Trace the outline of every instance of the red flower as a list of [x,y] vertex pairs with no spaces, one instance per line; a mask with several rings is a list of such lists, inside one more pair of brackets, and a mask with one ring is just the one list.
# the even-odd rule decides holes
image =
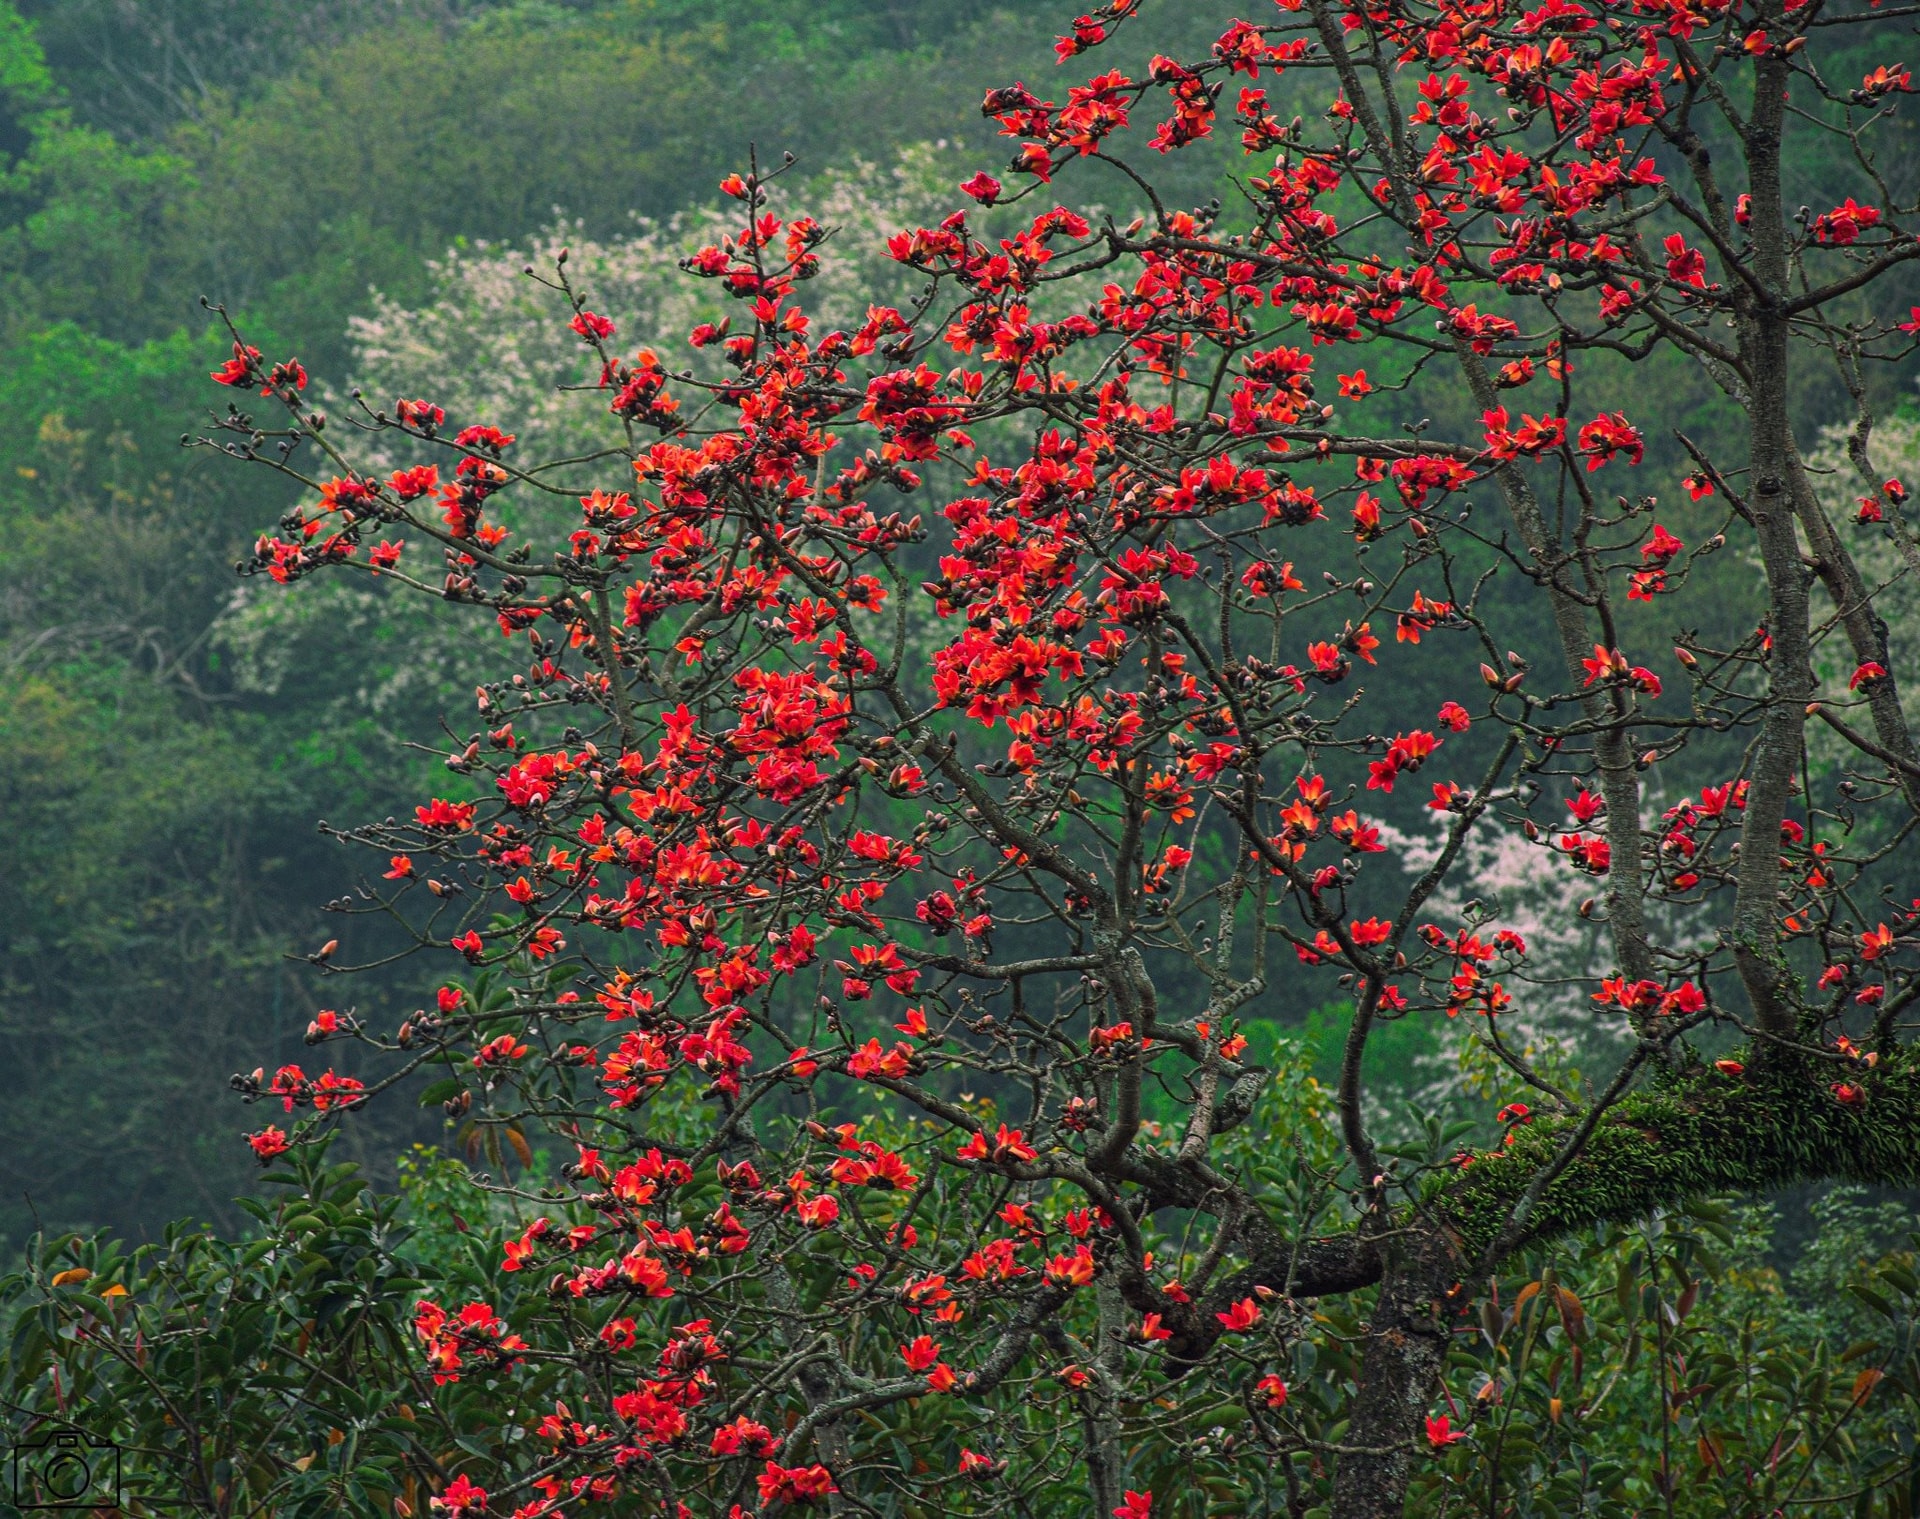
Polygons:
[[1665,238],[1668,277],[1680,284],[1697,288],[1705,288],[1705,257],[1699,250],[1689,248],[1682,234],[1674,233]]
[[1684,543],[1662,526],[1656,523],[1648,540],[1641,548],[1641,557],[1649,563],[1664,565],[1684,550]]
[[1012,1160],[1034,1160],[1038,1153],[1025,1141],[1023,1131],[1001,1124],[990,1142],[984,1132],[977,1132],[956,1152],[957,1158],[964,1160],[991,1160],[997,1162],[1006,1162]]
[[1644,441],[1639,430],[1631,425],[1622,413],[1600,414],[1581,428],[1578,438],[1580,450],[1588,456],[1587,468],[1590,472],[1601,468],[1619,454],[1625,454],[1630,464],[1639,464],[1643,456]]
[[1591,656],[1582,659],[1582,663],[1586,678],[1584,684],[1590,686],[1600,679],[1627,675],[1628,666],[1624,656],[1617,650],[1609,650],[1604,645],[1595,644]]
[[516,441],[515,436],[491,426],[471,425],[457,434],[455,440],[456,446],[469,449],[479,449],[497,456]]
[[982,205],[990,206],[996,203],[1002,191],[1002,182],[982,170],[959,185],[961,191]]
[[901,1348],[901,1355],[909,1369],[915,1372],[926,1372],[938,1361],[941,1346],[923,1333]]
[[787,1506],[822,1505],[830,1494],[838,1491],[827,1468],[817,1463],[806,1467],[785,1468],[770,1459],[757,1480],[762,1504]]
[[1339,648],[1331,643],[1322,641],[1309,644],[1307,654],[1316,676],[1325,682],[1336,683],[1344,678],[1350,666]]
[[1044,1275],[1050,1285],[1072,1288],[1084,1286],[1092,1281],[1096,1272],[1096,1265],[1092,1252],[1082,1244],[1070,1255],[1058,1255],[1047,1262]]
[[798,1203],[795,1208],[795,1214],[805,1226],[814,1229],[825,1229],[830,1227],[839,1219],[840,1207],[838,1201],[830,1195],[824,1194]]
[[278,1156],[287,1152],[290,1147],[286,1134],[276,1126],[270,1125],[264,1129],[248,1137],[248,1142],[257,1160],[264,1164],[268,1163]]
[[489,1497],[485,1490],[474,1485],[467,1476],[463,1474],[456,1477],[441,1494],[430,1499],[430,1509],[448,1519],[468,1519],[468,1516],[485,1513]]
[[710,1454],[717,1456],[733,1456],[745,1453],[769,1456],[778,1449],[779,1442],[765,1425],[741,1415],[730,1422],[715,1429],[710,1445]]
[[1451,1430],[1449,1417],[1444,1415],[1426,1419],[1426,1434],[1431,1445],[1436,1451],[1468,1437],[1465,1430]]
[[1846,246],[1857,240],[1861,232],[1877,225],[1882,217],[1877,207],[1859,205],[1849,196],[1844,205],[1824,213],[1816,218],[1811,227],[1817,242]]
[[476,809],[473,803],[456,803],[436,798],[427,806],[416,807],[416,818],[423,827],[438,831],[463,831],[472,828]]
[[389,486],[402,502],[408,502],[433,493],[438,489],[440,478],[437,466],[428,464],[392,472],[389,478]]
[[236,341],[233,345],[233,357],[227,360],[220,369],[212,372],[210,377],[218,383],[231,387],[247,388],[258,380],[258,361],[261,355],[259,350]]

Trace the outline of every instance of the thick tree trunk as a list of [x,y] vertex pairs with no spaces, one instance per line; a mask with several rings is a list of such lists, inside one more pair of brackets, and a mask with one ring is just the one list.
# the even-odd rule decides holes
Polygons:
[[1335,1519],[1400,1519],[1425,1417],[1441,1382],[1449,1329],[1440,1305],[1450,1254],[1437,1238],[1415,1236],[1415,1248],[1401,1251],[1383,1279],[1362,1359],[1361,1379],[1335,1477],[1332,1512]]

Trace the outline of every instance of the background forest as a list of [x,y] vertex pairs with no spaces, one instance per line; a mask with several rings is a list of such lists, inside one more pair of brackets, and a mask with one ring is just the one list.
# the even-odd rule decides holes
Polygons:
[[[226,1075],[287,1056],[317,1005],[315,984],[285,953],[327,937],[317,909],[345,880],[343,860],[315,836],[316,818],[375,816],[398,807],[422,765],[403,740],[433,737],[449,686],[423,679],[406,629],[313,627],[263,679],[233,635],[236,558],[286,503],[262,498],[263,481],[178,445],[208,405],[205,375],[219,346],[198,297],[222,300],[256,332],[333,382],[368,378],[348,320],[420,306],[438,289],[430,263],[453,249],[541,237],[562,214],[602,241],[714,197],[713,185],[748,153],[800,155],[803,173],[893,157],[976,117],[982,81],[1050,57],[1052,16],[922,0],[780,0],[745,8],[684,0],[488,3],[484,0],[329,0],[294,7],[239,0],[0,2],[0,657],[9,693],[0,711],[0,811],[9,832],[0,919],[0,1237],[95,1223],[142,1236],[183,1213],[227,1224],[247,1173]],[[370,1160],[392,1154],[404,1136],[372,1126],[357,1135]],[[639,282],[666,279],[677,244]]]
[[[34,1231],[105,1230],[138,1240],[185,1216],[239,1233],[250,1169],[226,1075],[297,1056],[303,1026],[328,998],[303,955],[335,932],[321,910],[352,868],[314,820],[376,817],[411,805],[438,764],[440,719],[472,684],[430,617],[342,594],[289,608],[238,584],[232,564],[287,504],[259,474],[178,445],[209,405],[206,375],[226,351],[199,298],[224,302],[263,350],[299,354],[335,406],[358,384],[383,401],[414,381],[511,405],[565,444],[566,413],[539,408],[571,358],[517,268],[568,243],[582,279],[639,330],[685,328],[698,312],[671,274],[728,169],[793,152],[817,214],[859,236],[903,226],[999,149],[972,125],[984,86],[1049,69],[1056,8],[933,0],[396,0],[0,0],[0,822],[0,1049],[0,1245],[11,1258]],[[1646,1300],[1648,1320],[1747,1355],[1758,1324],[1798,1375],[1847,1343],[1877,1305],[1819,1312],[1870,1268],[1909,1353],[1916,1307],[1904,1248],[1911,1201],[1843,1193],[1676,1221],[1668,1233],[1615,1231],[1581,1268],[1616,1298],[1623,1345]],[[1735,421],[1709,379],[1670,356],[1637,367],[1632,386],[1661,400],[1648,473],[1686,509],[1675,428],[1710,443]],[[1573,888],[1489,856],[1476,876],[1515,900],[1569,977],[1601,969]],[[1392,1026],[1389,1093],[1415,1105],[1477,1078],[1413,1020]],[[385,1181],[411,1145],[441,1138],[438,1109],[414,1120],[390,1105],[345,1131],[339,1150]],[[1262,1009],[1283,1058],[1311,1063],[1315,1037],[1340,1018],[1281,982]],[[1920,464],[1910,373],[1883,377],[1881,454],[1910,484]],[[1235,193],[1231,144],[1181,161],[1171,188],[1194,204]],[[426,992],[434,968],[402,965],[352,992],[397,1001]],[[421,1154],[403,1166],[408,1207],[431,1215],[441,1164]],[[1798,398],[1806,438],[1845,413],[1839,381]],[[440,1239],[444,1270],[476,1270],[494,1247]],[[1912,593],[1894,589],[1896,655],[1920,632]],[[1728,1280],[1712,1309],[1683,1330],[1701,1276]],[[1789,168],[1809,200],[1824,168],[1813,149]],[[1884,154],[1897,176],[1920,172],[1897,138]],[[1417,675],[1403,690],[1408,712],[1434,706]],[[1181,45],[1179,6],[1149,24]]]

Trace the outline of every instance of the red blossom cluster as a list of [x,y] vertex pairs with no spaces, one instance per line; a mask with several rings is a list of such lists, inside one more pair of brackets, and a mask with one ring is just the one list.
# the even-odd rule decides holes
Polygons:
[[[1392,1305],[1458,1301],[1524,1239],[1532,1178],[1568,1165],[1594,1132],[1502,1030],[1556,974],[1466,877],[1472,845],[1519,841],[1543,879],[1595,893],[1578,913],[1605,934],[1587,1017],[1618,1027],[1634,1051],[1607,1105],[1646,1067],[1732,1102],[1775,1066],[1766,1052],[1711,1066],[1686,1043],[1701,1030],[1894,1046],[1913,914],[1860,918],[1879,860],[1847,840],[1861,785],[1889,809],[1920,800],[1893,664],[1818,500],[1794,502],[1781,355],[1809,342],[1842,348],[1844,373],[1915,325],[1827,325],[1820,282],[1836,300],[1920,247],[1889,207],[1845,203],[1796,222],[1775,182],[1731,210],[1685,145],[1717,71],[1744,70],[1783,100],[1815,10],[1765,13],[1744,0],[1285,0],[1261,21],[1233,20],[1200,58],[990,92],[985,112],[1012,143],[1005,179],[981,170],[952,214],[886,245],[927,284],[850,330],[820,331],[802,301],[831,229],[777,210],[772,174],[730,176],[741,219],[687,274],[733,304],[687,336],[708,369],[624,351],[561,263],[557,316],[598,366],[618,470],[564,491],[490,423],[421,399],[352,422],[419,461],[367,473],[303,404],[304,372],[237,339],[216,379],[284,411],[309,493],[244,566],[289,584],[325,568],[480,611],[522,650],[475,693],[479,728],[412,816],[350,831],[389,866],[353,908],[410,923],[421,949],[469,969],[389,1037],[378,1018],[314,1022],[444,1092],[464,1136],[575,1155],[502,1247],[501,1311],[421,1304],[415,1322],[435,1384],[566,1378],[536,1452],[435,1505],[467,1517],[513,1491],[519,1519],[702,1493],[716,1513],[827,1507],[903,1409],[937,1399],[941,1467],[895,1475],[923,1494],[955,1474],[997,1492],[1023,1437],[1008,1409],[1043,1408],[1048,1428],[1090,1430],[1090,1482],[1119,1519],[1147,1519],[1110,1453],[1120,1447],[1125,1366],[1225,1366],[1265,1451],[1324,1452],[1277,1371],[1298,1303],[1415,1269],[1376,1241],[1429,1231],[1407,1260],[1437,1274],[1393,1287],[1366,1345],[1371,1367],[1416,1339]],[[1269,1217],[1246,1127],[1268,1078],[1249,1035],[1281,972],[1345,1000],[1346,1044],[1321,1195],[1346,1198],[1338,1229],[1301,1242]],[[1363,1091],[1367,1040],[1395,1018],[1466,1019],[1499,1079],[1525,1085],[1484,1148],[1436,1182],[1378,1148]],[[1240,87],[1233,112],[1250,170],[1239,220],[1147,198],[1132,224],[1050,203],[1078,161],[1205,141],[1234,77],[1325,75],[1319,126],[1281,122],[1265,87]],[[1670,457],[1648,400],[1588,378],[1668,346],[1729,377],[1753,417],[1750,461]],[[288,1066],[238,1086],[332,1120],[368,1098],[361,1078]],[[1356,1481],[1423,1433],[1436,1454],[1464,1437],[1421,1399],[1396,1428],[1352,1432],[1338,1469]],[[1725,640],[1636,663],[1668,608],[1747,596]],[[1848,692],[1816,701],[1808,572],[1835,577],[1833,636],[1854,641]],[[1811,796],[1804,728],[1822,714],[1867,778]],[[1428,371],[1460,390],[1450,421],[1402,427],[1384,398]],[[1831,1045],[1849,1074],[1824,1107],[1868,1118],[1891,1063]],[[1078,18],[1061,59],[1115,45],[1132,0]],[[1764,569],[1695,589],[1731,532]],[[1725,927],[1662,937],[1661,898]],[[225,424],[252,456],[270,434],[236,405]],[[1669,181],[1646,144],[1659,136],[1693,179]],[[1873,100],[1908,88],[1904,69],[1867,76]],[[1696,735],[1742,734],[1691,770]],[[265,1162],[313,1130],[251,1139]]]

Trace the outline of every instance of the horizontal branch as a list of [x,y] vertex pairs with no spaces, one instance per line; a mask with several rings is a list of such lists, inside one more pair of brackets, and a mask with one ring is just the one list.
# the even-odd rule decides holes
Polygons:
[[[1836,1180],[1899,1185],[1920,1184],[1920,1059],[1904,1050],[1875,1070],[1857,1070],[1847,1083],[1863,1095],[1856,1106],[1839,1102],[1822,1073],[1797,1064],[1751,1069],[1736,1077],[1701,1069],[1623,1098],[1594,1128],[1571,1160],[1558,1161],[1562,1144],[1581,1118],[1543,1118],[1514,1130],[1510,1144],[1472,1160],[1414,1206],[1401,1210],[1392,1233],[1441,1231],[1459,1269],[1495,1270],[1517,1250],[1599,1224],[1640,1219],[1651,1211],[1714,1193],[1756,1193],[1803,1181]],[[1167,1343],[1170,1369],[1175,1375],[1203,1359],[1223,1332],[1215,1315],[1260,1287],[1313,1299],[1376,1286],[1388,1269],[1390,1250],[1356,1232],[1304,1241],[1296,1249],[1256,1208],[1242,1226],[1246,1264],[1191,1305],[1147,1300],[1141,1291],[1128,1293],[1137,1309],[1160,1312],[1175,1338]],[[1135,1164],[1132,1176],[1167,1206],[1203,1206],[1205,1185],[1170,1160]],[[1507,1221],[1547,1168],[1559,1168],[1532,1199],[1523,1229],[1505,1231]]]
[[[1875,1071],[1858,1070],[1846,1083],[1862,1094],[1858,1106],[1840,1103],[1824,1078],[1799,1063],[1758,1065],[1735,1077],[1708,1070],[1625,1097],[1596,1128],[1580,1152],[1542,1192],[1515,1246],[1553,1238],[1593,1224],[1634,1220],[1654,1209],[1715,1192],[1758,1192],[1813,1179],[1899,1185],[1920,1182],[1920,1061],[1904,1049]],[[1550,1164],[1570,1120],[1539,1120],[1515,1130],[1510,1146],[1476,1161],[1430,1200],[1460,1240],[1464,1258],[1472,1258],[1493,1243],[1510,1208],[1528,1189],[1541,1167]]]

